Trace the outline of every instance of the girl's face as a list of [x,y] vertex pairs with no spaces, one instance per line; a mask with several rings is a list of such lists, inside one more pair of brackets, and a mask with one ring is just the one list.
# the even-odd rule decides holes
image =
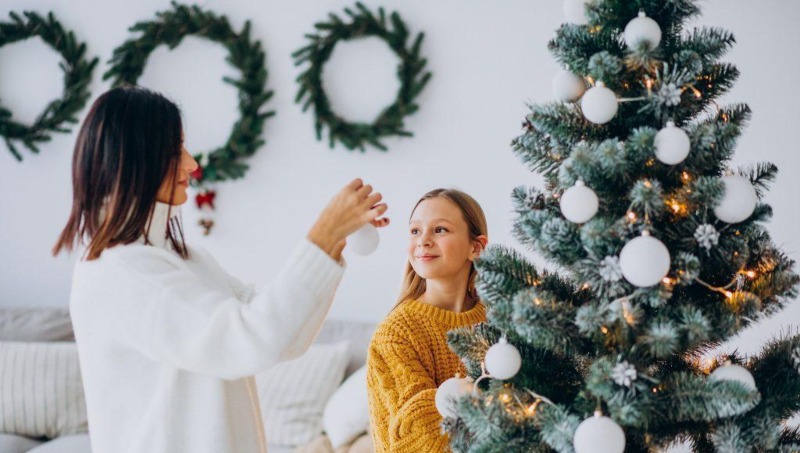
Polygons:
[[184,204],[188,199],[187,191],[189,184],[189,174],[199,166],[193,157],[184,146],[182,146],[180,160],[176,180],[173,181],[173,176],[170,172],[161,185],[157,197],[157,201],[164,203],[171,203],[176,206]]
[[450,280],[467,279],[473,259],[477,258],[485,243],[485,236],[479,236],[477,240],[471,240],[467,224],[460,209],[453,203],[445,198],[435,197],[421,202],[414,211],[409,223],[408,259],[415,272],[424,279]]

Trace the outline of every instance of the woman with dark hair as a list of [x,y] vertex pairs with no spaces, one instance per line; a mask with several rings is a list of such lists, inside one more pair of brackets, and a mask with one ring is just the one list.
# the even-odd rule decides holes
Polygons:
[[347,236],[368,222],[380,227],[389,224],[380,195],[356,178],[333,197],[271,284],[255,290],[230,277],[206,251],[185,245],[177,207],[186,201],[189,174],[198,166],[184,146],[179,107],[159,94],[135,86],[111,89],[96,100],[81,127],[73,156],[73,204],[69,219],[54,248],[54,254],[85,244],[83,258],[75,265],[70,304],[84,383],[93,453],[267,452],[253,375],[281,361],[300,355],[311,344],[327,313],[344,269],[340,258]]

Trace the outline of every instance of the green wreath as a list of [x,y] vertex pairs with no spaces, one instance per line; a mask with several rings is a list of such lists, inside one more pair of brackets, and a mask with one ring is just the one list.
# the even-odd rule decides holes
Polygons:
[[274,111],[262,112],[262,107],[272,97],[272,92],[265,90],[267,75],[264,52],[259,41],[252,41],[250,35],[251,24],[248,20],[240,33],[234,32],[225,16],[218,16],[211,12],[203,11],[197,6],[187,6],[172,2],[173,9],[157,13],[157,20],[136,23],[128,31],[141,32],[141,36],[127,41],[115,49],[109,63],[112,67],[103,75],[104,80],[114,77],[113,85],[134,84],[142,74],[149,55],[158,46],[165,43],[171,50],[179,45],[184,37],[191,35],[201,37],[223,45],[228,51],[227,61],[241,72],[240,80],[224,77],[224,82],[233,85],[238,91],[240,118],[235,122],[226,143],[210,152],[200,153],[195,156],[202,168],[202,180],[210,182],[241,178],[249,167],[238,159],[252,155],[265,143],[261,137],[265,119],[273,115]]
[[61,98],[51,101],[31,125],[26,125],[13,121],[11,111],[0,105],[0,136],[3,136],[9,150],[18,161],[22,161],[22,156],[13,142],[17,141],[34,153],[40,152],[37,143],[50,141],[52,132],[69,132],[64,123],[77,123],[76,115],[84,106],[90,95],[88,86],[91,81],[93,71],[98,62],[97,57],[89,61],[85,58],[86,44],[77,42],[73,32],[64,30],[63,26],[55,19],[51,11],[45,18],[34,12],[26,11],[21,18],[16,12],[10,12],[11,22],[0,22],[0,47],[37,36],[65,59],[59,65],[64,73],[64,90]]
[[[315,23],[316,33],[305,35],[312,42],[292,54],[296,67],[308,62],[308,67],[296,80],[301,84],[295,100],[298,103],[304,100],[303,111],[314,105],[316,139],[321,140],[323,127],[327,126],[329,133],[329,144],[331,149],[337,140],[350,150],[358,149],[363,152],[366,143],[384,151],[388,149],[378,139],[388,136],[413,136],[411,132],[404,129],[403,118],[419,110],[414,101],[430,79],[432,73],[424,71],[427,60],[419,56],[424,33],[419,33],[410,48],[406,46],[409,32],[399,15],[394,11],[390,17],[392,31],[388,28],[384,8],[379,8],[377,17],[359,1],[356,5],[357,13],[346,7],[345,12],[352,20],[347,24],[334,13],[329,13],[330,21]],[[324,64],[330,57],[336,44],[340,41],[360,38],[373,35],[385,41],[401,60],[397,72],[401,85],[394,103],[384,109],[372,124],[348,122],[333,111],[321,81]]]

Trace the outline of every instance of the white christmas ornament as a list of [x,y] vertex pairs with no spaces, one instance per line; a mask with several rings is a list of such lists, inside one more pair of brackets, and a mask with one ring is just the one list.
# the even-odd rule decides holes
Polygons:
[[571,23],[578,25],[588,25],[588,19],[586,15],[585,6],[588,0],[564,0],[563,6],[563,10],[566,20]]
[[358,255],[364,256],[373,253],[379,245],[379,235],[376,227],[370,223],[368,223],[350,235],[347,239],[347,246],[349,250]]
[[438,412],[445,418],[456,418],[455,405],[455,401],[462,396],[472,391],[473,386],[472,379],[468,378],[462,378],[458,376],[445,380],[438,388],[435,395],[435,406]]
[[585,87],[584,80],[577,75],[565,69],[559,71],[553,80],[551,88],[556,99],[563,102],[571,102],[576,100],[582,96],[585,91]]
[[691,146],[689,137],[683,129],[676,127],[674,122],[669,121],[666,127],[662,128],[655,136],[655,140],[656,156],[658,160],[668,165],[675,165],[681,162],[688,156]]
[[667,274],[670,268],[670,254],[666,246],[659,240],[651,236],[649,232],[645,230],[642,235],[628,242],[623,248],[619,256],[621,271],[626,280],[638,287],[647,287],[659,284]]
[[645,42],[650,50],[654,49],[659,45],[662,34],[660,27],[657,22],[650,18],[642,11],[640,11],[637,18],[632,19],[626,26],[624,32],[624,40],[629,48],[635,48],[641,42]]
[[501,380],[509,379],[515,376],[521,367],[522,362],[520,353],[513,345],[509,344],[505,338],[502,336],[498,342],[488,349],[485,356],[484,362],[486,370],[493,378]]
[[574,223],[584,223],[592,218],[598,210],[599,204],[599,200],[595,192],[584,184],[582,180],[578,180],[575,185],[566,190],[560,198],[560,208],[562,213],[566,219]]
[[709,379],[714,380],[719,380],[736,381],[741,383],[752,390],[757,390],[755,381],[751,373],[745,367],[735,364],[728,363],[717,368],[710,374]]
[[625,448],[625,435],[622,429],[615,421],[608,417],[604,416],[598,411],[593,416],[581,422],[575,432],[574,439],[574,446],[576,453],[623,453]]
[[755,190],[749,180],[745,177],[734,175],[728,175],[721,178],[724,185],[724,194],[719,204],[714,207],[714,214],[721,220],[727,223],[737,223],[747,219],[754,212],[758,199]]
[[604,124],[611,120],[616,115],[618,108],[618,102],[616,96],[613,91],[605,87],[603,81],[598,81],[595,86],[587,91],[583,96],[581,100],[581,109],[586,119],[595,124]]

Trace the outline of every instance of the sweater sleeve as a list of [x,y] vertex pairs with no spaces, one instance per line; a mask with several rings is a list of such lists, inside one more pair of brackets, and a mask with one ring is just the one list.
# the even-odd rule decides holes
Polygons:
[[448,450],[449,438],[440,431],[442,418],[435,407],[435,396],[437,388],[434,380],[425,369],[416,352],[411,346],[403,342],[374,340],[369,352],[368,367],[368,389],[373,421],[373,434],[377,443],[383,444],[376,451],[401,452],[442,452]]
[[[177,258],[162,251],[118,258],[117,262],[124,268],[120,303],[114,303],[110,321],[116,330],[114,337],[126,346],[138,350],[150,359],[184,369],[225,379],[237,379],[255,374],[306,348],[318,331],[333,299],[334,293],[344,269],[314,244],[304,240],[296,247],[288,261],[272,281],[254,292],[246,303],[227,293],[211,288]],[[218,273],[223,271],[214,263],[205,263]]]

